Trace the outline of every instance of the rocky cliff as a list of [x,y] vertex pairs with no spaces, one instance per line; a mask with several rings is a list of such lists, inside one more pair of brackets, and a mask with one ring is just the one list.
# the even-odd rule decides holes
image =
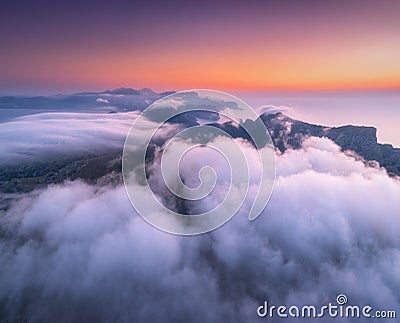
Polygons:
[[377,138],[377,129],[373,127],[357,126],[350,125],[338,127],[329,127],[311,124],[290,118],[281,113],[274,114],[266,114],[259,116],[265,124],[269,131],[276,147],[282,152],[289,148],[296,149],[300,148],[302,142],[305,138],[310,136],[321,137],[326,137],[334,141],[344,151],[353,151],[367,161],[376,161],[387,170],[390,175],[400,175],[400,149],[395,148],[391,145],[378,143]]

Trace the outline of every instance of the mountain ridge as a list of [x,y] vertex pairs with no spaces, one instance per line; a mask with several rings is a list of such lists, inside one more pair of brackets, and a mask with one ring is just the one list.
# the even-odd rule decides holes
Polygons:
[[0,96],[0,123],[18,117],[45,112],[112,112],[110,113],[131,111],[138,110],[143,110],[153,102],[175,92],[171,91],[157,93],[150,89],[146,88],[139,90],[121,87],[113,90],[108,90],[97,92],[79,92],[71,94],[60,94],[49,96]]
[[[270,114],[265,113],[259,116],[266,126],[277,150],[283,154],[289,149],[301,149],[303,141],[309,137],[326,137],[335,142],[343,152],[352,151],[361,157],[367,165],[377,167],[376,163],[385,168],[390,176],[400,176],[400,149],[388,144],[382,144],[378,143],[376,134],[378,130],[374,127],[348,125],[339,127],[328,127],[309,123],[293,119],[281,113]],[[13,193],[21,191],[30,191],[38,187],[42,187],[49,184],[56,184],[68,180],[80,179],[92,183],[104,183],[113,185],[122,181],[121,164],[122,146],[121,149],[107,150],[98,155],[81,156],[67,160],[56,160],[37,163],[4,166],[0,167],[0,192],[7,193]],[[235,126],[232,122],[226,122],[221,124],[215,123],[215,120],[210,119],[211,125],[226,131],[234,138],[240,137],[249,140],[248,135],[243,128]],[[191,126],[195,119],[191,118],[187,120]],[[183,123],[186,118],[181,118]],[[163,145],[162,141],[158,145]]]
[[276,147],[283,153],[287,148],[299,149],[304,138],[309,136],[318,137],[327,137],[333,141],[344,151],[353,151],[362,157],[367,161],[376,161],[387,170],[390,175],[400,175],[400,148],[396,148],[389,144],[382,144],[378,142],[377,135],[377,128],[370,126],[359,126],[349,125],[334,127],[330,127],[312,124],[293,119],[281,113],[260,115],[261,120],[265,123],[270,133]]

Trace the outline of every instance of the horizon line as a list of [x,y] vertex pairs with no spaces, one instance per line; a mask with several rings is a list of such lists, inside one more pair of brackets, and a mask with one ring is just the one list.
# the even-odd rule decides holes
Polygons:
[[350,88],[346,87],[337,87],[311,88],[306,87],[302,88],[288,87],[267,87],[235,88],[208,87],[202,86],[183,88],[180,86],[174,88],[164,89],[166,88],[144,86],[140,87],[125,85],[103,88],[95,87],[97,88],[88,87],[64,89],[59,90],[45,89],[29,89],[9,90],[1,91],[0,96],[42,96],[65,95],[71,95],[88,92],[97,93],[122,89],[130,89],[138,91],[146,90],[150,90],[158,94],[166,92],[174,91],[178,92],[183,91],[187,91],[199,89],[204,89],[217,90],[225,92],[240,93],[264,93],[301,94],[320,93],[324,94],[335,93],[383,93],[400,92],[400,87],[354,87]]

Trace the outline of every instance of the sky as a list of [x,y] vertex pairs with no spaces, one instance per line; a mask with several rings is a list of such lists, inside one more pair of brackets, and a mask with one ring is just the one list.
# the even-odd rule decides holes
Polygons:
[[380,1],[217,1],[111,1],[16,1],[2,2],[0,14],[0,92],[39,92],[43,93],[66,92],[85,89],[103,89],[123,86],[137,88],[148,87],[159,91],[172,89],[209,88],[224,90],[310,90],[399,89],[400,83],[400,1]]

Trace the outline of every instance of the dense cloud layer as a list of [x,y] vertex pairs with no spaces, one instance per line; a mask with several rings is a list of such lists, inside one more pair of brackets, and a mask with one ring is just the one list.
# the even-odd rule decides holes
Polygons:
[[265,299],[274,304],[323,304],[334,301],[337,294],[346,293],[351,304],[370,305],[377,309],[398,309],[400,304],[400,239],[398,234],[400,227],[400,184],[398,179],[389,178],[384,170],[365,167],[363,163],[341,153],[339,147],[327,139],[309,138],[301,150],[289,151],[277,157],[277,178],[273,195],[263,214],[254,223],[247,220],[248,204],[228,223],[212,233],[194,237],[179,237],[160,232],[141,219],[132,209],[123,187],[112,188],[92,186],[80,182],[66,183],[27,195],[20,195],[11,208],[1,215],[2,239],[0,245],[0,312],[5,320],[21,315],[33,321],[66,321],[205,322],[251,322],[257,320],[256,309]]
[[[44,113],[17,118],[11,121],[1,123],[0,130],[0,149],[1,155],[0,166],[13,165],[36,162],[47,162],[64,158],[79,157],[86,157],[92,155],[98,155],[117,151],[118,153],[122,151],[127,134],[132,124],[139,115],[139,111],[109,114],[83,113]],[[136,131],[135,136],[137,144],[141,144],[146,137],[153,131],[154,126],[149,120],[143,120]],[[180,126],[168,124],[159,128],[153,139],[169,137],[169,132],[174,132]]]
[[0,147],[1,155],[0,165],[5,164],[11,164],[44,160],[43,159],[68,157],[85,154],[94,154],[115,148],[120,150],[125,140],[128,131],[132,123],[138,115],[138,111],[120,114],[70,113],[44,113],[22,117],[1,124],[0,131]]

